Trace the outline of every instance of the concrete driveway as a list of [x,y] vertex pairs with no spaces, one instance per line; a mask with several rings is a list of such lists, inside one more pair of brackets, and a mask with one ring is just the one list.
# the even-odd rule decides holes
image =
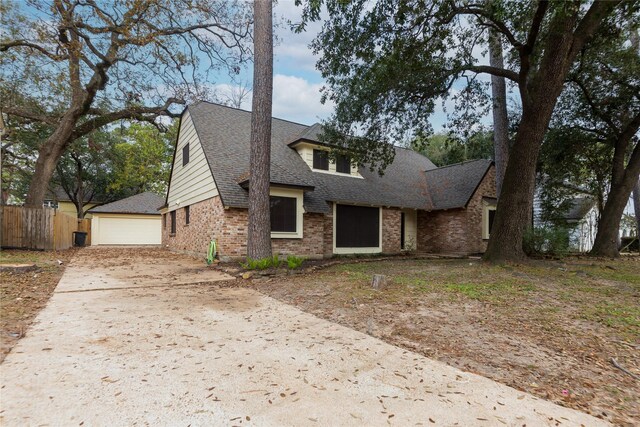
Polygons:
[[471,426],[606,425],[601,420],[542,400],[477,375],[466,373],[358,332],[315,317],[249,289],[221,287],[215,281],[227,278],[195,261],[156,249],[115,253],[87,248],[81,251],[67,269],[47,307],[39,315],[34,325],[1,365],[1,425],[6,426],[43,425],[61,426],[82,425],[127,426],[134,425],[199,426],[222,425],[450,425]]

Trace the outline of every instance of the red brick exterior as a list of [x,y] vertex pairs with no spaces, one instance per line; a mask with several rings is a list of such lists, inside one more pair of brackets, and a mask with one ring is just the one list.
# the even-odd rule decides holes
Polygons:
[[397,208],[383,208],[382,213],[382,252],[388,254],[398,253],[401,252],[401,210]]
[[[218,251],[222,259],[237,259],[246,257],[248,210],[234,208],[224,209],[218,196],[190,205],[190,223],[185,225],[185,208],[176,209],[176,235],[170,235],[171,226],[169,213],[165,214],[166,227],[163,226],[162,241],[164,245],[175,251],[188,253],[198,256],[205,256],[211,239],[216,239],[218,247]],[[274,254],[293,254],[313,258],[322,258],[324,254],[325,219],[323,214],[307,213],[303,215],[303,239],[272,239],[272,246]]]
[[430,212],[418,210],[417,250],[421,252],[438,253],[454,252],[459,253],[480,253],[486,250],[487,241],[482,239],[482,220],[483,198],[495,198],[495,168],[492,166],[472,196],[466,208]]
[[[185,225],[185,210],[183,206],[176,211],[176,235],[170,235],[170,214],[164,214],[162,240],[163,244],[172,250],[204,257],[211,239],[217,239],[219,255],[224,260],[245,258],[246,252],[248,210],[235,208],[224,209],[221,199],[217,196],[190,206],[190,223]],[[483,252],[486,248],[486,242],[482,238],[482,221],[483,197],[495,198],[495,174],[493,166],[485,177],[472,197],[466,209],[456,209],[432,212],[418,211],[417,218],[417,250],[423,252],[461,252],[468,253]],[[333,253],[333,214],[304,213],[303,218],[303,239],[272,239],[273,254],[293,254],[310,258],[332,257]],[[390,254],[401,252],[401,210],[397,208],[382,208],[382,252]]]

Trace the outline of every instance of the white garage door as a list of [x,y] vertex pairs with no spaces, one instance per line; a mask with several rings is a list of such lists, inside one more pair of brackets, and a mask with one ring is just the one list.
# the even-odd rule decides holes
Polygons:
[[103,216],[94,215],[92,222],[92,245],[157,245],[161,244],[161,216],[136,216],[132,215],[124,216]]

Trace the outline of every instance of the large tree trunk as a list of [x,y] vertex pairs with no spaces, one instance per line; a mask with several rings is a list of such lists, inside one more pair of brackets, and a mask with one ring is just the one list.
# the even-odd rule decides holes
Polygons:
[[639,178],[634,186],[633,193],[633,200],[634,212],[636,220],[636,238],[640,239],[640,176]]
[[536,164],[542,140],[549,120],[530,109],[526,109],[523,113],[519,129],[512,147],[505,173],[502,191],[498,203],[490,240],[484,256],[485,260],[498,263],[507,261],[514,262],[519,262],[526,258],[523,248],[523,239],[524,231],[530,226],[535,182]]
[[[510,150],[501,193],[488,246],[484,256],[485,260],[496,263],[508,261],[519,262],[526,258],[523,248],[524,231],[531,226],[536,166],[541,145],[555,106],[564,86],[564,80],[576,56],[587,39],[596,31],[602,20],[619,2],[594,2],[576,29],[579,7],[574,3],[561,3],[563,7],[556,11],[548,25],[548,37],[543,49],[544,53],[539,63],[537,72],[528,78],[524,78],[518,85],[523,106],[519,129],[513,145]],[[525,57],[526,61],[521,66],[521,73],[530,69],[529,57]],[[539,2],[539,11],[544,12],[546,7],[544,2]],[[543,14],[535,13],[540,23]]]
[[[501,191],[508,160],[509,147],[508,128],[508,121],[505,78],[492,75],[491,80],[493,107],[493,129],[494,151],[496,170],[496,194],[499,199]],[[489,49],[490,65],[500,69],[504,68],[503,51],[501,41],[499,36],[495,30],[490,30],[489,37]]]
[[615,257],[619,256],[619,226],[633,186],[633,181],[629,179],[624,183],[617,185],[612,185],[604,209],[602,213],[593,247],[590,254],[594,256]]
[[272,256],[270,232],[270,203],[269,199],[270,167],[273,74],[273,61],[272,6],[271,0],[254,0],[254,68],[251,131],[250,171],[249,192],[249,217],[247,250],[249,259],[262,259]]
[[43,142],[38,152],[38,157],[36,161],[34,174],[31,179],[27,195],[25,202],[25,206],[32,207],[42,207],[47,189],[56,167],[59,160],[72,139],[72,135],[79,116],[74,110],[71,110],[61,119],[60,123],[53,133]]
[[625,168],[625,159],[629,145],[640,127],[640,114],[626,127],[616,142],[613,161],[611,185],[604,208],[598,226],[596,237],[590,255],[596,256],[615,257],[619,256],[619,229],[621,218],[632,191],[638,182],[640,171],[640,142],[636,144]]

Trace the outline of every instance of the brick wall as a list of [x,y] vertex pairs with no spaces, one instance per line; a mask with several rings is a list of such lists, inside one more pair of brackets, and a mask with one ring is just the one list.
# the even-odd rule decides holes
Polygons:
[[174,251],[187,253],[198,256],[206,256],[210,240],[219,236],[225,220],[224,214],[224,210],[218,196],[194,204],[189,206],[190,212],[190,221],[189,225],[185,225],[185,211],[184,207],[176,209],[176,232],[174,236],[170,235],[171,226],[170,213],[165,213],[163,219],[162,244]]
[[314,213],[305,213],[303,216],[303,239],[272,239],[272,250],[274,254],[291,254],[304,256],[308,258],[322,258],[324,251],[325,221],[324,214]]
[[447,252],[470,253],[484,252],[488,241],[482,240],[482,197],[495,198],[495,167],[492,166],[474,193],[465,209],[454,209],[434,212],[418,211],[417,250],[423,252],[442,253]]
[[[333,256],[333,210],[331,210],[331,213],[324,215],[324,241],[323,254],[325,258],[329,258]],[[332,204],[330,208],[333,208]]]
[[483,197],[492,198],[496,198],[495,177],[495,167],[492,166],[481,183],[469,202],[467,207],[468,217],[468,239],[467,244],[469,251],[476,253],[485,251],[487,246],[488,240],[482,240],[482,215],[483,205],[482,201]]
[[[219,197],[217,196],[190,206],[190,224],[185,225],[185,211],[183,206],[176,210],[176,232],[174,236],[170,236],[170,215],[166,214],[166,227],[163,226],[162,243],[172,250],[204,257],[211,239],[217,239],[219,253],[222,259],[237,259],[246,257],[248,210],[234,208],[224,209]],[[427,252],[484,252],[487,242],[482,240],[482,197],[495,197],[495,174],[493,166],[474,194],[466,209],[456,209],[432,212],[418,211],[417,250]],[[277,254],[293,254],[313,258],[329,257],[333,255],[333,214],[319,214],[305,213],[303,220],[303,239],[272,239],[273,252]],[[401,210],[396,208],[383,208],[382,213],[383,230],[382,235],[382,252],[387,253],[397,253],[401,251]]]
[[[179,208],[176,212],[176,232],[174,236],[170,236],[170,216],[166,213],[166,228],[163,227],[162,240],[163,244],[172,250],[192,254],[198,256],[205,256],[211,239],[217,239],[218,249],[221,259],[238,259],[246,257],[248,210],[234,208],[224,209],[219,197],[217,196],[190,206],[190,224],[185,226],[185,215],[184,208]],[[322,258],[324,249],[325,221],[324,214],[303,214],[303,239],[272,239],[273,254],[292,254],[304,256],[310,258]]]
[[418,224],[417,237],[417,250],[421,252],[437,253],[450,252],[467,252],[467,217],[465,209],[452,209],[452,210],[429,212],[425,211],[418,211],[417,220]]
[[399,253],[401,250],[401,210],[397,208],[382,208],[382,253]]

